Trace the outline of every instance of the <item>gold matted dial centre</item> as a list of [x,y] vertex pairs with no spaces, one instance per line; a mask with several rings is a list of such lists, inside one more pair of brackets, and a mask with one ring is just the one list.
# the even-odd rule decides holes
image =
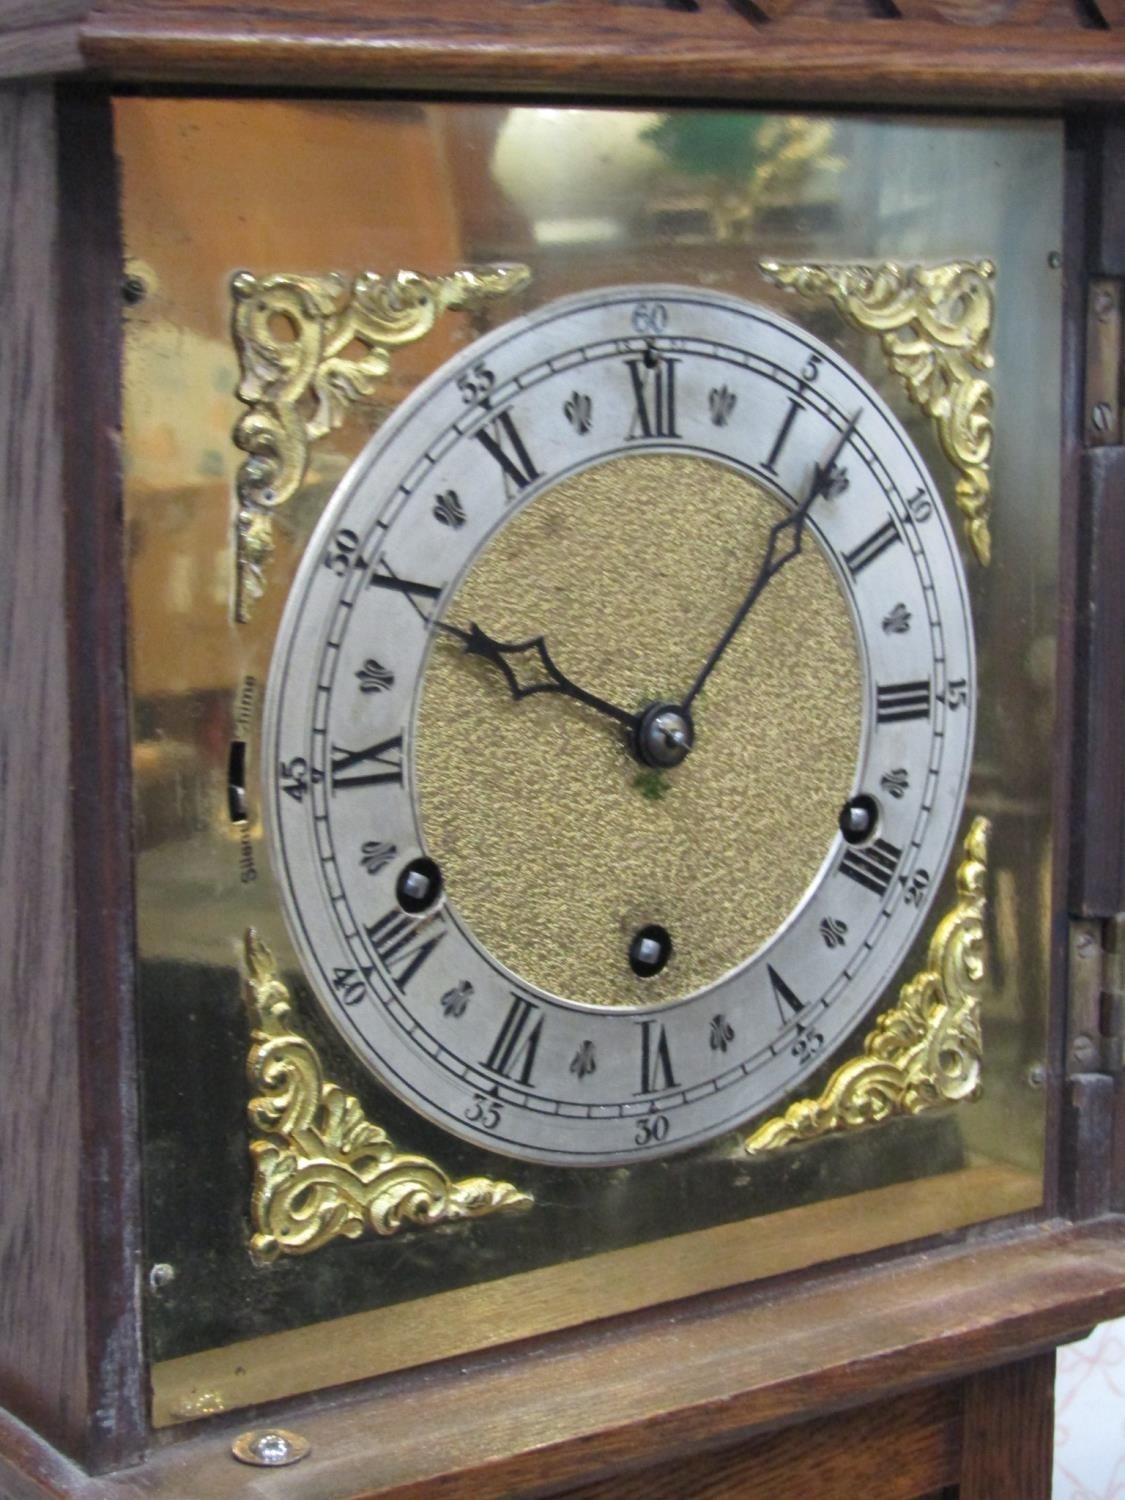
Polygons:
[[[424,838],[457,915],[484,949],[527,983],[570,1000],[613,1007],[668,1002],[708,986],[754,954],[798,905],[827,855],[857,764],[861,721],[861,674],[852,617],[840,585],[810,526],[800,554],[771,579],[694,704],[695,745],[683,764],[666,772],[644,769],[629,753],[621,726],[572,699],[549,693],[514,700],[499,670],[442,635],[429,656],[416,729],[416,778]],[[647,454],[613,458],[559,483],[517,513],[482,550],[444,616],[463,629],[474,623],[503,643],[544,636],[553,660],[572,682],[632,712],[655,700],[680,701],[752,584],[783,506],[767,489],[723,465],[689,455]],[[671,934],[673,954],[662,973],[639,979],[627,961],[631,937],[650,924]],[[516,666],[522,683],[537,677],[529,656]]]

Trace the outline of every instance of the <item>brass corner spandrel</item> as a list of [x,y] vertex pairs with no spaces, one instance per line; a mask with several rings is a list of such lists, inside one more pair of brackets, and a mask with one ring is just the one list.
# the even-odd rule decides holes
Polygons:
[[511,1184],[482,1176],[454,1180],[431,1159],[401,1153],[383,1129],[367,1118],[358,1100],[325,1078],[315,1048],[297,1029],[288,988],[279,976],[273,955],[252,929],[245,935],[246,999],[253,1029],[247,1076],[256,1093],[247,1109],[254,1134],[250,1147],[253,1164],[251,1257],[261,1265],[283,1256],[308,1254],[339,1238],[356,1239],[366,1232],[388,1237],[408,1226],[429,1227],[456,1220],[529,1207],[534,1199]]
[[991,460],[993,443],[992,335],[995,312],[995,262],[983,259],[952,261],[935,265],[903,264],[887,261],[877,264],[802,263],[764,260],[759,267],[769,280],[810,300],[829,300],[852,327],[878,335],[888,366],[901,380],[909,399],[931,419],[942,451],[959,474],[954,493],[972,552],[980,564],[987,566],[991,555],[989,516],[992,494]]
[[309,445],[341,425],[349,408],[372,398],[379,382],[388,374],[394,350],[425,337],[444,311],[468,311],[522,289],[531,277],[526,265],[500,264],[430,277],[403,268],[387,278],[369,270],[350,279],[342,275],[309,276],[281,273],[259,276],[243,269],[232,278],[232,333],[241,368],[237,396],[247,407],[232,431],[235,445],[247,455],[236,476],[237,499],[235,619],[244,624],[265,586],[265,568],[274,547],[272,514],[297,492],[306,474]]
[[896,1115],[916,1115],[945,1104],[973,1098],[979,1093],[982,1052],[979,1006],[985,970],[983,921],[986,905],[987,849],[990,825],[986,818],[976,817],[964,842],[965,857],[957,872],[958,900],[938,923],[931,938],[926,968],[901,987],[898,1005],[880,1015],[864,1043],[863,1053],[837,1068],[818,1098],[798,1100],[754,1131],[743,1143],[749,1155],[761,1155],[794,1143],[877,1123]]

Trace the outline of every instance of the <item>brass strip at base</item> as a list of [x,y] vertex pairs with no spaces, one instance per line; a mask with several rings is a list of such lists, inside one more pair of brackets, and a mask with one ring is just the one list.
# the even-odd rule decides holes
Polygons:
[[982,1165],[578,1260],[157,1363],[152,1369],[153,1425],[160,1427],[383,1374],[636,1310],[648,1306],[930,1236],[1038,1207],[1042,1201],[1041,1176],[1000,1165]]

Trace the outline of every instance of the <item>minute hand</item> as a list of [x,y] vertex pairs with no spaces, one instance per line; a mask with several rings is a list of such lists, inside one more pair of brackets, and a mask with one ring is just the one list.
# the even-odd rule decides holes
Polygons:
[[[811,483],[806,495],[793,511],[772,526],[766,551],[754,581],[724,633],[711,652],[682,702],[681,709],[688,710],[769,581],[789,562],[800,553],[807,516],[814,501],[827,491],[838,457],[855,429],[861,412],[856,412],[844,427],[825,463],[815,464]],[[789,550],[781,551],[782,539],[788,531],[792,533]]]

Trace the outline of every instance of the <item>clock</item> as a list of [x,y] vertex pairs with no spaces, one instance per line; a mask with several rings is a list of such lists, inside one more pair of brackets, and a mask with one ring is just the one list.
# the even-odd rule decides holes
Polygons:
[[[748,114],[452,105],[276,106],[269,119],[319,165],[317,211],[259,182],[240,149],[215,192],[215,161],[264,122],[235,101],[120,101],[131,305],[125,364],[148,1242],[163,1281],[149,1290],[154,1416],[161,1427],[535,1337],[1039,1208],[1048,1142],[1044,1095],[1027,1081],[1044,1054],[1051,678],[1041,675],[1055,593],[1055,480],[1022,435],[1057,422],[1052,381],[1019,353],[1058,340],[1060,196],[1017,186],[1061,165],[1058,130]],[[362,159],[381,162],[381,198],[410,207],[328,213]],[[147,184],[185,151],[207,177],[207,205],[185,181],[183,202],[159,210]],[[277,233],[268,261],[251,225],[263,214]]]
[[500,0],[485,22],[458,0],[423,18],[396,4],[261,7],[253,33],[215,3],[139,9],[109,0],[39,21],[0,6],[0,68],[94,70],[86,81],[27,82],[0,99],[7,297],[3,682],[0,868],[0,1492],[232,1495],[280,1485],[328,1500],[556,1493],[669,1495],[780,1486],[794,1493],[1045,1497],[1052,1348],[1125,1307],[1121,1151],[1121,350],[1120,0],[856,3],[536,5]]
[[554,301],[471,345],[427,379],[364,450],[321,517],[289,596],[267,685],[262,761],[268,842],[294,944],[320,1004],[378,1079],[438,1124],[495,1151],[574,1167],[619,1164],[682,1150],[733,1130],[799,1086],[872,1009],[922,926],[959,830],[971,759],[976,675],[965,575],[938,488],[902,427],[863,376],[822,342],[770,310],[690,287],[632,285]]

